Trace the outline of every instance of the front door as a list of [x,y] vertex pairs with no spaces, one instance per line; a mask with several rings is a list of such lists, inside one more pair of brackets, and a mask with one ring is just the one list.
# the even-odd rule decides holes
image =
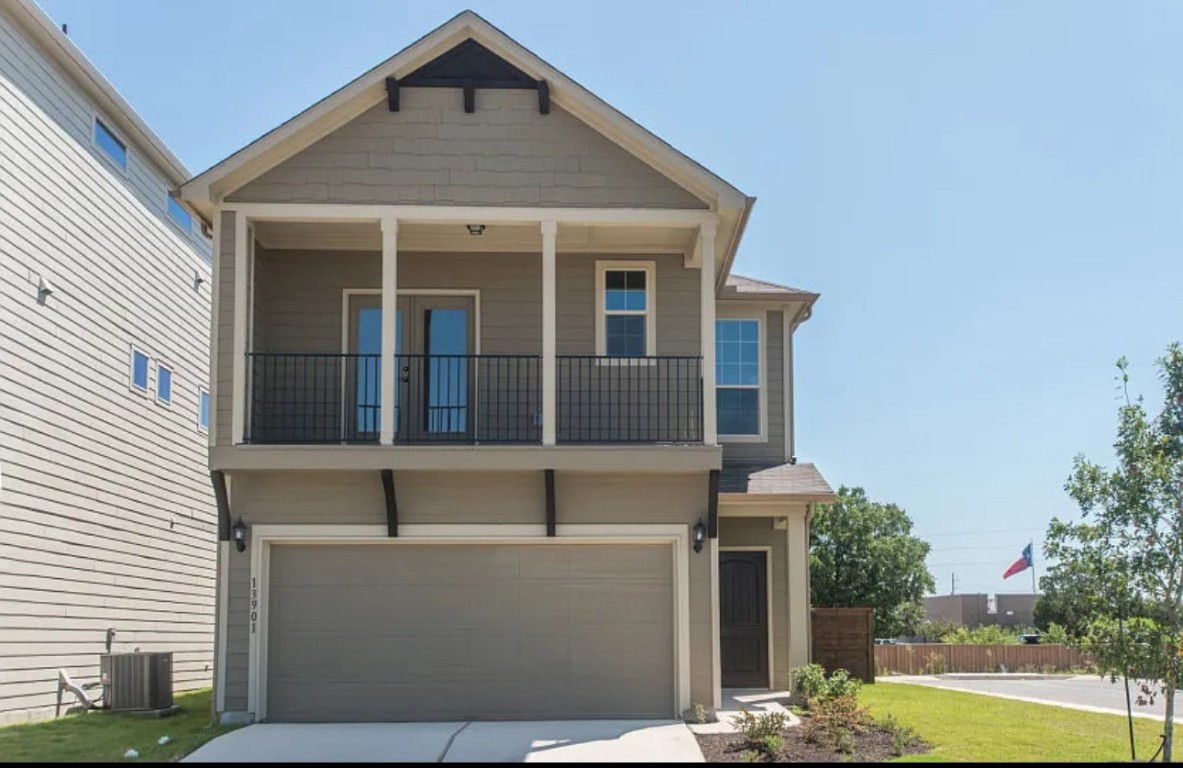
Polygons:
[[[395,438],[397,442],[471,442],[473,431],[472,394],[475,369],[471,357],[474,352],[475,323],[474,298],[465,296],[404,295],[398,298],[396,320]],[[381,343],[382,313],[380,296],[360,295],[351,299],[347,367],[355,371],[346,378],[347,406],[345,410],[345,431],[356,440],[376,439],[380,422],[381,387],[379,357]]]
[[768,660],[767,553],[763,551],[722,551],[720,555],[720,647],[722,686],[738,688],[759,688],[770,687]]

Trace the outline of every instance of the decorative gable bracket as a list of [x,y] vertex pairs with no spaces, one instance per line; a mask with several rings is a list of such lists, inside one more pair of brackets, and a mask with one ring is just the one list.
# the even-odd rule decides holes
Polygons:
[[387,77],[386,82],[389,111],[398,113],[400,106],[400,87],[415,87],[457,88],[462,90],[465,113],[475,113],[475,93],[477,89],[513,89],[536,90],[538,94],[539,113],[545,115],[550,113],[549,86],[545,80],[536,80],[472,39],[468,39],[403,78]]

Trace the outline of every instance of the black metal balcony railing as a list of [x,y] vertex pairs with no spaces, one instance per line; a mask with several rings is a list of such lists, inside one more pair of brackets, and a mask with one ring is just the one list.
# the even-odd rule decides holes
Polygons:
[[[402,444],[540,443],[542,435],[541,357],[534,355],[397,355],[395,362],[395,442]],[[693,443],[702,441],[702,401],[701,358],[695,357],[615,358],[587,356],[558,356],[556,374],[557,440],[566,443]],[[257,353],[248,353],[249,415],[245,442],[256,444],[377,443],[381,428],[381,356],[368,354]]]
[[703,439],[702,416],[702,358],[695,356],[675,356],[628,358],[597,356],[558,356],[556,376],[557,441],[561,443],[701,443]]

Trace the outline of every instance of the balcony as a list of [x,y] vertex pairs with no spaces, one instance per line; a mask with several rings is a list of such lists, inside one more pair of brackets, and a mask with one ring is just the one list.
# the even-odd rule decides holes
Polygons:
[[[395,445],[540,445],[543,433],[542,357],[537,355],[415,355],[395,355]],[[556,443],[567,444],[703,444],[701,357],[691,356],[618,357],[563,355],[556,356]],[[378,444],[381,419],[381,355],[373,354],[258,353],[247,353],[248,414],[245,442],[259,445]]]

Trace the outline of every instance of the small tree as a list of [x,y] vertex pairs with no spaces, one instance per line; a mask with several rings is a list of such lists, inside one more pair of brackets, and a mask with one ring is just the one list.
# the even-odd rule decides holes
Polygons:
[[930,545],[912,535],[912,521],[905,511],[896,505],[874,502],[868,499],[863,489],[841,487],[836,502],[817,509],[811,524],[811,596],[813,605],[827,607],[874,607],[875,634],[884,637],[912,634],[924,618],[923,595],[935,589],[935,583],[925,564]]
[[1174,697],[1180,679],[1180,651],[1183,639],[1183,348],[1175,342],[1157,364],[1165,391],[1165,405],[1156,418],[1149,415],[1140,398],[1131,401],[1128,395],[1128,368],[1124,358],[1117,363],[1125,401],[1120,408],[1115,467],[1109,470],[1078,456],[1065,489],[1081,508],[1083,521],[1077,524],[1053,520],[1044,546],[1049,556],[1060,560],[1060,568],[1087,586],[1088,634],[1082,644],[1094,653],[1100,670],[1112,676],[1130,674],[1141,680],[1144,694],[1149,698],[1160,692],[1165,698],[1163,761],[1172,760],[1173,744]]

